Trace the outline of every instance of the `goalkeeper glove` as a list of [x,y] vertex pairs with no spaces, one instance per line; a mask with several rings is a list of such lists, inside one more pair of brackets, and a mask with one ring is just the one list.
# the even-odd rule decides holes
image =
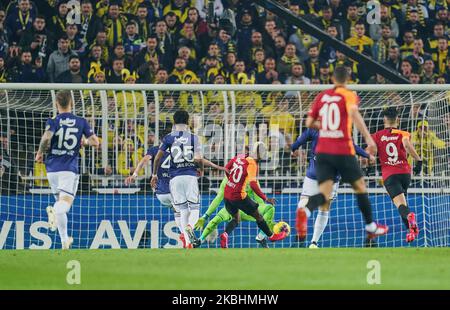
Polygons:
[[203,216],[204,217],[199,218],[197,222],[194,226],[195,229],[198,230],[202,230],[206,220],[207,219]]
[[415,166],[413,170],[414,175],[416,175],[416,176],[420,174],[422,170],[422,166],[423,162],[420,160],[421,161],[417,161]]

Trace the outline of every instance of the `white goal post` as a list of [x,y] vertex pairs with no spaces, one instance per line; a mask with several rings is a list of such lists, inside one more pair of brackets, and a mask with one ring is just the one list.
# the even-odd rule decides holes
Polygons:
[[[159,204],[149,186],[150,167],[146,167],[133,186],[125,186],[123,181],[149,147],[157,145],[160,137],[171,129],[171,116],[176,109],[183,108],[190,113],[192,130],[202,138],[204,156],[219,164],[224,164],[232,157],[257,141],[264,141],[268,147],[267,157],[260,165],[260,183],[266,193],[277,198],[274,221],[283,220],[291,224],[293,235],[275,246],[280,247],[300,246],[295,242],[295,213],[307,165],[307,153],[309,146],[300,150],[300,157],[291,157],[290,145],[304,130],[304,118],[315,96],[331,85],[191,85],[123,84],[0,84],[0,249],[31,248],[60,248],[59,239],[56,233],[47,231],[45,207],[53,203],[46,179],[45,167],[34,163],[34,155],[47,118],[56,115],[55,95],[58,90],[70,90],[75,103],[75,114],[86,117],[102,141],[99,150],[83,149],[81,153],[81,182],[75,203],[69,214],[69,231],[75,238],[74,248],[112,248],[180,247],[171,211]],[[405,242],[405,231],[397,211],[383,189],[379,167],[369,167],[363,159],[360,163],[366,172],[375,219],[390,226],[389,235],[377,239],[377,246],[391,247],[408,246],[450,246],[450,85],[350,85],[349,88],[357,92],[361,99],[360,110],[371,132],[381,129],[383,125],[381,113],[386,106],[397,106],[400,113],[401,129],[411,132],[414,145],[424,159],[424,172],[413,179],[408,197],[409,206],[417,215],[421,230],[420,238],[410,245]],[[338,197],[332,204],[329,223],[320,242],[322,247],[365,247],[363,222],[350,188],[341,185]],[[213,171],[207,171],[200,181],[202,194],[202,214],[213,199],[223,176]],[[231,237],[230,247],[255,247],[256,224],[243,222]],[[364,148],[361,136],[354,130],[354,141]],[[212,239],[206,246],[217,247],[217,240]],[[223,223],[218,226],[219,231],[223,229]],[[309,226],[313,226],[313,217]]]

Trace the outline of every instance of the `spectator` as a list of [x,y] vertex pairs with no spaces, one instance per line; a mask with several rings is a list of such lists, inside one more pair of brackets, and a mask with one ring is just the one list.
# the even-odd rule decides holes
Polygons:
[[125,33],[125,29],[128,19],[124,14],[120,13],[120,8],[118,4],[111,2],[108,7],[108,13],[103,18],[103,22],[104,28],[106,32],[106,42],[108,47],[110,48],[114,47],[118,42],[123,43],[123,38]]
[[304,71],[305,73],[304,66],[300,63],[294,63],[291,68],[291,75],[286,78],[285,84],[310,84],[310,79],[304,76]]
[[420,74],[416,71],[412,71],[409,77],[409,82],[410,80],[411,84],[420,84],[421,80]]
[[156,73],[155,79],[154,83],[157,84],[165,84],[168,82],[169,76],[167,70],[163,68],[159,68]]
[[275,81],[278,81],[278,73],[276,70],[276,62],[274,58],[269,57],[265,59],[264,66],[264,71],[260,72],[256,74],[256,80],[257,84],[271,84]]
[[57,4],[57,9],[56,7],[57,12],[56,14],[52,16],[51,20],[49,23],[50,31],[59,39],[62,35],[66,34],[66,27],[68,10],[67,3],[66,1],[59,1]]
[[388,54],[388,58],[386,62],[384,64],[389,67],[393,69],[398,72],[400,72],[401,62],[399,46],[391,46],[389,49]]
[[383,63],[388,60],[388,56],[389,50],[392,46],[398,46],[395,40],[392,38],[390,26],[386,25],[382,26],[381,34],[381,38],[374,44],[372,53],[375,60],[381,63]]
[[382,28],[387,25],[391,31],[390,36],[394,40],[398,38],[399,34],[399,26],[397,21],[395,17],[391,13],[390,8],[386,5],[381,4],[380,9],[380,18],[381,24],[376,23],[370,24],[369,29],[370,33],[370,37],[375,41],[379,41],[382,37]]
[[426,175],[433,175],[435,150],[443,149],[447,147],[446,142],[438,137],[434,131],[429,128],[428,121],[424,120],[418,122],[416,131],[413,132],[411,136],[411,140],[417,152],[421,157],[423,161],[423,173]]
[[204,18],[200,17],[199,11],[196,7],[192,7],[188,9],[188,17],[186,21],[191,22],[194,26],[194,30],[198,38],[204,34],[207,33],[208,29],[207,28],[207,24],[204,20]]
[[[178,47],[188,47],[190,50],[191,54],[191,58],[197,63],[198,55],[202,54],[201,53],[200,50],[200,46],[197,40],[196,34],[194,29],[194,25],[191,21],[186,21],[183,25],[183,27],[180,32],[178,37],[177,44]],[[191,68],[193,69],[196,70],[196,66],[195,68]]]
[[71,56],[76,55],[76,53],[69,48],[69,40],[67,35],[63,35],[58,41],[58,49],[50,55],[47,67],[47,72],[48,78],[50,83],[54,83],[57,76],[69,69],[69,60]]
[[29,0],[19,0],[17,7],[12,8],[8,13],[6,19],[5,24],[9,34],[10,34],[10,43],[14,43],[18,44],[22,35],[28,31],[32,28],[33,21],[36,15],[36,9],[32,8],[31,4]]
[[160,51],[162,56],[161,57],[160,62],[167,70],[171,70],[173,67],[173,56],[174,50],[171,35],[168,33],[166,21],[161,20],[156,23],[155,34],[158,40],[158,48]]
[[113,60],[112,65],[112,69],[107,70],[106,77],[107,83],[112,84],[123,84],[122,73],[122,72],[125,68],[124,58],[117,58]]
[[107,38],[106,31],[102,30],[100,30],[97,34],[95,39],[93,43],[89,46],[91,50],[93,46],[96,45],[100,46],[102,50],[102,61],[109,64],[110,62],[110,54],[109,49],[107,45]]
[[30,30],[25,32],[22,37],[19,44],[22,50],[29,50],[32,52],[33,60],[40,56],[43,60],[44,65],[47,65],[48,56],[49,56],[53,48],[54,43],[54,39],[53,34],[50,33],[46,27],[46,23],[44,15],[37,15],[33,22],[33,26]]
[[406,78],[409,79],[410,76],[413,70],[412,64],[407,60],[406,59],[401,62],[401,69],[400,73]]
[[332,84],[331,75],[330,64],[327,62],[321,62],[319,68],[319,74],[318,78],[320,82],[320,84]]
[[245,76],[245,82],[248,78],[246,71],[246,67],[245,62],[241,59],[237,59],[234,65],[232,74],[229,75],[229,80],[230,84],[242,84],[241,80],[240,82],[239,80],[243,77]]
[[[141,148],[136,149],[135,144],[132,139],[124,139],[121,149],[118,154],[117,160],[118,162],[118,173],[124,177],[133,174],[139,162],[142,158],[143,154],[143,149]],[[138,175],[143,175],[145,169],[141,169]]]
[[448,42],[447,38],[443,37],[438,39],[438,44],[437,48],[432,51],[432,60],[435,62],[436,66],[436,70],[440,75],[445,74],[448,60]]
[[274,112],[270,118],[270,127],[272,131],[276,127],[284,136],[287,140],[292,141],[293,137],[296,136],[295,118],[293,116],[289,111],[289,108],[291,105],[288,98],[283,98],[278,102],[277,111]]
[[92,44],[96,37],[96,35],[101,29],[102,25],[100,20],[94,13],[93,7],[90,0],[81,0],[81,23],[78,25],[79,29],[78,33],[83,43],[87,44],[88,46]]
[[344,39],[347,40],[350,38],[356,37],[357,36],[356,27],[357,24],[362,24],[364,25],[363,21],[358,14],[358,7],[356,2],[355,2],[348,4],[347,10],[347,14],[346,18],[344,18],[342,22],[343,32]]
[[436,22],[433,26],[433,32],[432,36],[428,37],[425,42],[426,42],[425,47],[426,52],[430,53],[435,50],[438,46],[438,42],[439,38],[442,38],[447,37],[448,39],[448,35],[446,35],[445,30],[444,24],[441,22]]
[[58,83],[85,83],[86,81],[87,76],[81,72],[81,62],[79,56],[75,55],[71,55],[69,59],[69,69],[66,71],[60,74],[57,78]]
[[167,26],[167,30],[170,35],[174,37],[177,36],[180,30],[182,24],[181,23],[179,20],[179,18],[173,11],[169,11],[168,13],[164,15],[164,19]]
[[[88,72],[92,69],[94,65],[97,66],[103,71],[106,69],[106,64],[103,60],[102,54],[102,50],[101,46],[97,45],[92,46],[92,47],[88,56],[89,58],[84,61],[83,63],[83,67],[82,71],[84,72]],[[87,81],[90,82],[89,78]]]
[[155,21],[159,19],[154,19],[150,18],[149,11],[146,4],[142,3],[141,2],[138,6],[136,16],[136,21],[138,29],[137,33],[138,33],[141,38],[145,40],[151,33],[155,25]]
[[319,57],[319,46],[314,44],[309,46],[308,51],[308,59],[304,62],[305,72],[305,76],[310,79],[313,77],[316,77],[319,73],[319,62],[320,64]]
[[45,83],[45,72],[43,66],[42,58],[37,57],[33,65],[33,62],[31,52],[27,50],[21,52],[20,61],[12,70],[13,71],[12,76],[13,81],[17,83]]
[[4,56],[0,55],[0,83],[6,83],[9,79],[8,73],[5,67],[5,61]]
[[[245,8],[240,14],[240,20],[237,25],[237,31],[236,35],[237,45],[237,49],[238,57],[244,59],[248,64],[252,59],[252,47],[256,47],[248,43],[252,41],[253,37],[253,33],[256,32],[256,29],[251,11]],[[257,40],[257,47],[262,47],[262,34],[259,40],[261,41]]]
[[290,43],[286,45],[284,53],[279,62],[277,68],[278,73],[281,78],[282,82],[283,81],[285,80],[287,75],[291,73],[292,65],[295,63],[299,63],[300,61],[296,54],[296,49],[294,44]]
[[[423,10],[411,9],[408,11],[408,15],[406,15],[406,22],[404,26],[404,29],[410,30],[413,34],[415,37],[419,37],[423,39],[427,38],[427,32],[425,19],[422,14]],[[407,0],[410,1],[418,1],[416,0]]]
[[169,12],[175,14],[182,24],[183,24],[188,17],[188,10],[190,6],[190,0],[170,0],[169,3],[164,8],[163,14],[165,15],[169,13]]
[[312,36],[303,32],[302,30],[298,29],[294,33],[293,32],[289,38],[289,42],[295,44],[297,50],[299,55],[300,60],[303,62],[308,59],[308,51],[310,46],[313,45],[317,45],[319,44],[319,40]]
[[412,54],[412,52],[414,48],[414,35],[412,31],[410,30],[406,30],[403,35],[403,45],[401,45],[400,50],[401,56],[403,59]]
[[426,59],[431,59],[431,57],[429,54],[425,54],[424,51],[423,47],[424,47],[422,39],[418,38],[414,40],[414,48],[412,52],[413,53],[404,59],[408,60],[412,65],[414,71],[420,71]]
[[138,33],[138,29],[136,24],[135,21],[131,21],[126,24],[126,34],[123,38],[123,44],[125,51],[125,52],[128,56],[132,57],[139,53],[141,49],[145,47],[145,44],[143,40],[139,35]]
[[435,74],[435,67],[434,62],[430,59],[425,60],[423,67],[422,80],[423,85],[424,84],[434,84],[439,76],[436,72]]
[[[326,43],[327,42],[321,42],[319,43],[320,49],[320,53],[319,58],[328,62],[332,63],[336,61],[336,49],[332,46],[331,45]],[[338,39],[338,33],[337,26],[336,24],[332,24],[327,27],[327,34],[336,39]]]
[[187,64],[185,59],[180,57],[178,57],[175,61],[174,69],[170,75],[168,81],[169,84],[188,84],[192,78],[198,79],[195,73],[190,70],[186,69]]
[[345,43],[347,44],[358,52],[364,54],[368,56],[372,56],[372,48],[374,43],[373,40],[365,35],[365,26],[363,22],[357,22],[354,27],[355,31],[355,34],[346,40]]
[[66,32],[69,42],[69,48],[77,54],[78,56],[83,57],[86,55],[87,51],[87,43],[83,42],[78,36],[78,28],[76,24],[67,24],[66,27]]

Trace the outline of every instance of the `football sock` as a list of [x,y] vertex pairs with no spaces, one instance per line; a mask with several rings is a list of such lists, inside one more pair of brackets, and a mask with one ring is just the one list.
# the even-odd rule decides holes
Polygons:
[[356,195],[358,206],[364,218],[366,224],[370,224],[373,222],[372,211],[368,195],[367,193],[362,193],[364,194],[356,194]]
[[321,237],[325,229],[328,222],[329,215],[329,211],[319,211],[317,217],[315,221],[312,242],[316,242],[317,243]]
[[257,225],[261,231],[265,233],[266,235],[270,237],[273,234],[269,227],[264,219],[260,220],[262,221],[256,221]]
[[234,219],[230,220],[226,226],[225,231],[228,235],[238,226],[238,222]]
[[184,231],[181,226],[181,216],[180,212],[174,212],[174,216],[176,224],[180,231],[180,233],[183,233]]
[[192,227],[196,224],[199,219],[200,215],[200,211],[198,206],[196,207],[190,207],[190,214],[188,220],[189,225]]
[[68,239],[68,233],[67,229],[68,223],[67,213],[70,209],[70,204],[67,202],[63,200],[58,200],[54,205],[55,214],[57,227],[61,240],[61,242],[66,242]]
[[408,215],[410,212],[408,206],[402,204],[398,207],[398,211],[401,217],[403,222],[408,230],[409,228]]

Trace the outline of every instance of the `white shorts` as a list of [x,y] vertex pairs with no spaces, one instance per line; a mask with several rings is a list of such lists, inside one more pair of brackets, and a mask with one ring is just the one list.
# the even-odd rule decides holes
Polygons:
[[159,200],[162,205],[169,207],[171,207],[173,203],[172,202],[171,194],[170,193],[168,194],[156,194],[157,199]]
[[75,198],[79,182],[79,178],[80,176],[70,171],[62,171],[58,172],[51,172],[47,173],[47,177],[53,194],[58,201],[60,194],[70,196],[73,198]]
[[[315,195],[319,193],[319,186],[317,181],[307,177],[305,177],[304,180],[301,196],[305,196],[309,197]],[[335,182],[333,186],[333,190],[331,195],[330,200],[334,200],[336,198],[338,189],[339,187],[339,182]]]
[[194,205],[199,205],[200,201],[199,200],[199,191],[198,180],[196,176],[184,175],[180,176],[177,176],[171,179],[169,185],[173,203],[175,207],[182,206],[188,204],[191,206]]

